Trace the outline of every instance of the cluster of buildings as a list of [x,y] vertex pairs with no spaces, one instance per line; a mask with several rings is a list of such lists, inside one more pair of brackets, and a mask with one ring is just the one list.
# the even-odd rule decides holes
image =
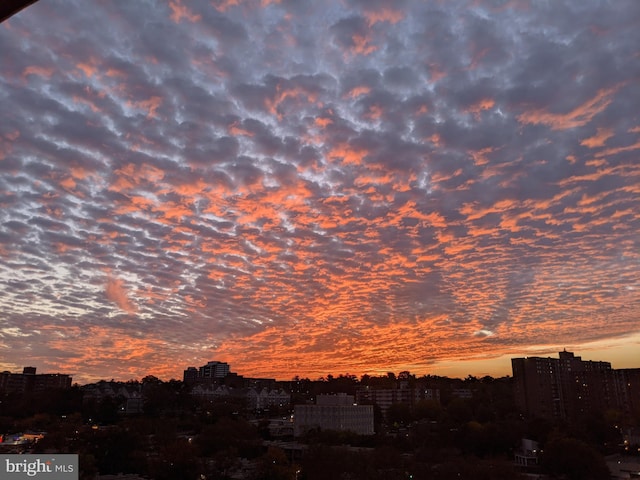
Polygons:
[[531,416],[557,420],[575,419],[594,411],[604,411],[608,409],[615,409],[624,412],[636,411],[640,409],[640,368],[628,369],[612,369],[610,362],[596,361],[586,361],[566,350],[559,353],[559,358],[541,357],[512,358],[512,366],[516,403],[520,410]]
[[[231,372],[228,364],[224,362],[212,361],[200,367],[189,367],[184,371],[183,382],[191,386],[191,394],[204,399],[222,399],[232,397],[245,398],[247,407],[253,409],[265,409],[273,406],[284,407],[291,405],[291,393],[281,388],[275,388],[275,379],[246,379]],[[357,404],[353,395],[340,393],[335,395],[318,395],[315,404],[294,405],[294,413],[291,419],[280,422],[277,426],[279,430],[299,436],[312,429],[349,431],[364,435],[374,434],[374,416],[372,404],[364,405]],[[395,400],[390,397],[383,401],[381,390],[372,390],[362,393],[362,401],[370,401],[377,398],[387,407]]]
[[231,374],[229,364],[225,362],[211,361],[205,365],[198,368],[194,367],[188,367],[183,374],[183,380],[185,384],[202,383],[210,383],[222,380]]
[[261,378],[246,378],[231,371],[228,362],[210,361],[201,367],[188,367],[183,374],[183,382],[190,387],[191,394],[199,398],[207,400],[223,400],[229,398],[235,398],[244,400],[248,409],[258,410],[273,407],[287,407],[291,401],[291,393],[279,387],[275,379]]
[[99,402],[106,398],[119,399],[119,409],[120,413],[129,415],[143,413],[143,403],[142,384],[138,383],[127,383],[112,381],[101,381],[95,383],[82,386],[83,398],[83,403]]
[[280,407],[289,406],[291,399],[291,394],[282,389],[265,387],[261,388],[250,387],[238,388],[231,388],[225,385],[212,385],[200,384],[192,387],[191,394],[203,399],[216,400],[221,400],[234,397],[243,399],[246,403],[247,408],[255,410],[267,409],[273,407]]
[[[399,384],[399,388],[378,388],[367,386],[361,387],[356,390],[355,403],[377,405],[380,409],[382,414],[385,415],[390,407],[395,404],[402,404],[412,406],[418,402],[424,400],[431,400],[440,403],[440,389],[432,388],[410,388],[406,382]],[[471,391],[467,389],[458,389],[461,397],[469,398],[471,395]],[[454,396],[458,396],[453,392]]]
[[23,373],[14,373],[7,371],[0,373],[0,391],[15,393],[40,393],[51,389],[70,388],[72,380],[71,375],[57,373],[49,374],[36,374],[36,367],[24,367]]
[[[610,362],[585,360],[565,350],[559,353],[559,358],[529,357],[512,359],[513,382],[516,405],[527,415],[556,420],[577,419],[591,412],[612,409],[628,412],[640,411],[640,369],[612,369]],[[414,379],[411,387],[406,380],[397,382],[394,387],[366,385],[357,388],[354,395],[317,395],[315,404],[294,405],[294,431],[297,436],[310,429],[350,430],[365,435],[373,433],[373,405],[377,406],[384,416],[393,404],[415,405],[424,399],[440,403],[441,389]],[[243,399],[249,409],[267,409],[271,407],[288,407],[291,403],[291,393],[283,388],[283,384],[271,379],[245,378],[232,372],[227,362],[211,361],[199,367],[188,367],[184,372],[184,383],[189,386],[191,395],[207,400]],[[0,372],[0,392],[37,393],[56,388],[71,388],[72,376],[65,374],[37,374],[35,367],[25,367],[22,373]],[[140,413],[143,409],[142,385],[103,381],[83,387],[84,397],[97,400],[107,397],[124,399],[122,413]],[[466,388],[448,388],[447,395],[460,398],[471,398],[473,392]]]

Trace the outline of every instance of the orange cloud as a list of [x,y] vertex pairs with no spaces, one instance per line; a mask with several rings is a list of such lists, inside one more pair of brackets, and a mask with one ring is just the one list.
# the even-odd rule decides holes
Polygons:
[[369,152],[364,149],[357,149],[351,148],[347,143],[342,143],[337,145],[328,152],[328,157],[334,159],[342,159],[345,164],[350,164],[359,165],[363,163],[363,159]]
[[6,155],[12,151],[12,147],[11,143],[7,142],[5,139],[9,140],[13,142],[20,137],[20,132],[16,130],[17,131],[10,132],[4,135],[4,138],[0,137],[0,160],[3,160],[6,156]]
[[121,203],[116,205],[113,211],[116,214],[124,214],[142,212],[151,210],[155,203],[154,201],[146,197],[142,196],[133,195],[128,199],[128,203],[121,202]]
[[59,182],[60,185],[67,190],[71,190],[75,188],[76,184],[75,180],[71,177],[67,177],[65,178]]
[[481,112],[483,111],[492,109],[495,105],[495,100],[488,98],[482,100],[470,106],[467,111],[472,114],[478,119]]
[[599,113],[605,110],[612,101],[615,93],[622,87],[620,85],[612,88],[599,90],[595,96],[573,110],[565,114],[548,112],[543,109],[525,112],[521,114],[517,117],[520,122],[526,124],[541,124],[549,126],[554,130],[563,130],[586,125]]
[[188,20],[191,22],[196,22],[201,20],[201,15],[197,14],[193,14],[186,6],[182,5],[180,0],[170,1],[169,6],[172,12],[170,17],[175,23],[180,23],[183,18]]
[[255,135],[253,133],[238,126],[238,122],[235,122],[229,126],[228,130],[231,135],[240,135],[252,137]]
[[372,53],[378,49],[378,47],[370,44],[372,42],[372,38],[370,36],[356,35],[358,34],[352,36],[353,45],[350,51],[354,54],[364,55],[366,56]]
[[134,188],[143,182],[147,181],[152,183],[156,183],[160,181],[164,178],[164,171],[152,165],[147,164],[135,165],[130,163],[114,171],[117,176],[117,180],[111,185],[110,190],[117,191],[125,191]]
[[622,147],[617,147],[606,149],[596,153],[595,157],[599,158],[613,155],[624,152],[640,149],[640,141],[633,144]]
[[381,9],[383,10],[375,11],[366,11],[364,15],[370,27],[380,22],[388,22],[392,24],[395,24],[404,19],[405,16],[403,12],[386,8]]
[[447,76],[447,73],[443,70],[437,64],[433,63],[432,63],[428,65],[428,69],[430,78],[430,83],[435,83]]
[[370,93],[371,89],[369,87],[365,86],[357,86],[353,88],[346,94],[345,93],[345,98],[350,98],[354,99],[362,95],[364,95]]
[[193,213],[192,209],[188,206],[181,203],[171,202],[164,202],[156,206],[154,210],[155,212],[160,214],[162,218],[162,222],[165,223],[170,224],[176,221],[180,221],[182,218],[191,216]]
[[202,179],[198,179],[191,183],[182,183],[174,186],[173,191],[185,197],[193,198],[197,195],[201,194],[208,186]]
[[265,99],[265,105],[270,113],[279,118],[283,117],[282,116],[278,109],[282,103],[288,99],[292,99],[297,100],[298,98],[302,98],[312,103],[316,101],[316,95],[299,88],[288,88],[283,89],[278,85],[276,90],[276,94],[273,99]]
[[95,65],[96,61],[92,58],[89,63],[79,63],[75,66],[84,73],[86,77],[91,77],[95,74],[97,70],[97,66]]
[[158,96],[154,96],[149,99],[135,102],[127,102],[128,107],[134,107],[143,110],[147,111],[147,118],[156,118],[156,110],[161,106],[162,102],[162,98]]
[[118,77],[125,77],[126,75],[123,71],[113,68],[109,68],[106,72],[106,76],[111,78]]
[[48,79],[52,76],[54,70],[52,68],[48,68],[37,66],[29,66],[24,69],[22,76],[26,78],[27,76],[31,75],[35,75],[44,77]]
[[20,137],[20,133],[18,130],[14,130],[16,131],[9,132],[4,135],[5,137],[6,138],[13,141],[19,138]]
[[106,289],[106,297],[113,302],[122,310],[128,313],[135,313],[137,310],[136,306],[129,300],[127,292],[125,288],[124,282],[120,279],[109,276],[107,280]]
[[488,164],[490,160],[489,159],[488,154],[492,153],[495,149],[492,147],[488,147],[483,149],[475,151],[473,150],[469,152],[473,159],[475,165],[480,166]]
[[322,128],[326,128],[329,125],[333,124],[333,122],[330,118],[322,117],[317,117],[314,121],[314,123],[318,126]]
[[74,102],[86,105],[94,112],[99,112],[100,110],[94,102],[88,99],[87,99],[77,96],[74,95],[72,98]]
[[592,148],[601,147],[605,145],[606,141],[614,135],[613,130],[606,128],[597,128],[597,133],[593,136],[582,141],[580,144],[587,147]]
[[240,1],[238,0],[215,0],[213,3],[214,8],[220,12],[224,12],[230,8],[234,6],[236,6],[240,5]]
[[435,133],[428,138],[428,140],[436,146],[442,146],[441,138],[439,134]]

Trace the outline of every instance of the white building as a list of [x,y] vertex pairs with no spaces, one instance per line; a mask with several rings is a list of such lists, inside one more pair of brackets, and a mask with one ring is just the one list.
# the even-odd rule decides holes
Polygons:
[[289,405],[291,400],[291,394],[286,392],[282,389],[277,390],[264,388],[259,391],[255,390],[257,389],[249,388],[246,394],[247,402],[247,407],[255,409],[261,409],[274,406],[276,407],[280,407]]
[[521,445],[519,449],[514,452],[515,462],[517,466],[527,468],[537,466],[539,463],[540,455],[542,452],[538,443],[534,440],[522,438],[521,441]]
[[208,385],[197,385],[190,390],[192,395],[208,399],[228,397],[231,393],[230,389],[224,385]]
[[299,436],[312,429],[349,431],[362,435],[374,435],[373,405],[355,405],[353,396],[342,393],[337,395],[318,395],[316,405],[294,405],[294,435]]

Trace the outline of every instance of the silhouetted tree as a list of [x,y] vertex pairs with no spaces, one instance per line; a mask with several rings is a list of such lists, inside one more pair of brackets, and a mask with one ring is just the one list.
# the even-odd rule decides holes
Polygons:
[[159,455],[155,457],[149,469],[150,476],[157,480],[192,480],[198,477],[198,475],[203,469],[197,457],[195,448],[189,442],[184,439],[174,439],[171,443],[166,445],[159,450]]
[[294,467],[290,463],[285,453],[282,449],[274,447],[269,447],[265,453],[265,454],[258,458],[257,463],[257,468],[255,473],[254,480],[289,480],[296,477]]
[[115,427],[109,429],[92,431],[90,436],[85,439],[85,443],[93,447],[85,453],[91,453],[95,457],[98,470],[101,474],[138,473],[146,471],[146,466],[141,455],[137,455],[145,448],[141,437],[131,430],[127,431],[119,427]]
[[471,409],[469,403],[463,399],[457,398],[453,398],[446,407],[447,413],[451,420],[457,423],[461,424],[465,423],[469,421],[473,418],[473,414]]
[[610,476],[608,468],[601,454],[583,441],[572,438],[554,437],[545,445],[542,460],[543,468],[549,473],[556,475],[563,475],[569,480],[607,480]]
[[390,405],[386,412],[386,419],[389,424],[409,424],[412,420],[412,415],[411,408],[409,405],[402,403],[395,403]]
[[433,421],[440,419],[443,413],[442,407],[437,401],[431,400],[421,400],[414,405],[414,418],[417,420],[425,419]]
[[321,480],[347,478],[355,480],[359,479],[366,480],[376,480],[377,476],[372,460],[369,456],[361,452],[350,451],[344,448],[332,447],[319,445],[315,446],[311,446],[302,459],[302,478],[309,480]]
[[202,456],[210,457],[221,451],[231,448],[237,449],[239,455],[249,458],[255,457],[259,452],[261,441],[257,428],[245,421],[241,419],[234,420],[226,417],[222,417],[215,424],[206,426],[195,440],[196,445],[199,449]]

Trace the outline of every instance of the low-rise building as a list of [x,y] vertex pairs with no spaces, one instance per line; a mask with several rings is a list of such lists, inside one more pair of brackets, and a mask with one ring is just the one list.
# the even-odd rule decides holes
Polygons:
[[451,390],[451,393],[452,397],[463,399],[472,399],[473,397],[473,393],[471,389],[467,388],[455,388]]
[[288,406],[291,401],[291,394],[281,389],[269,389],[265,387],[261,389],[249,388],[232,388],[225,385],[205,384],[198,384],[191,389],[191,395],[205,399],[213,400],[231,397],[240,398],[246,400],[246,406],[250,409],[264,409],[270,407],[277,407]]
[[269,389],[265,387],[259,390],[253,388],[249,388],[246,393],[247,403],[247,407],[253,409],[263,409],[271,407],[279,407],[288,406],[291,401],[291,394],[286,392],[282,389]]
[[373,405],[359,405],[354,403],[354,396],[343,394],[333,395],[318,395],[315,405],[294,405],[294,436],[300,436],[312,429],[346,431],[362,435],[374,435],[374,428]]
[[142,384],[138,383],[107,381],[102,380],[96,383],[85,385],[81,387],[83,394],[83,402],[87,403],[92,402],[100,402],[107,398],[115,399],[118,403],[118,410],[120,414],[133,415],[143,413],[144,401],[142,391]]
[[542,452],[537,441],[522,438],[520,447],[514,453],[515,464],[519,467],[525,469],[538,466],[540,462],[540,456]]

